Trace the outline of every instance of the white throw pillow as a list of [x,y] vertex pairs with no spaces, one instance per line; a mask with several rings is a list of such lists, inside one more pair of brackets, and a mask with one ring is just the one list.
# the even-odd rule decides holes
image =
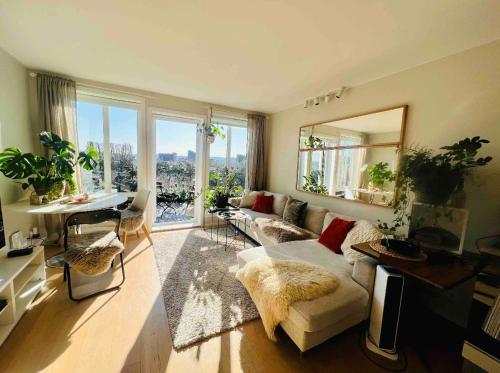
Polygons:
[[249,192],[245,192],[241,199],[239,207],[244,208],[251,208],[253,205],[258,195],[263,195],[265,191],[247,191]]
[[343,253],[345,258],[350,264],[354,264],[355,261],[361,258],[365,257],[365,255],[351,248],[351,245],[381,239],[385,236],[372,224],[368,221],[364,220],[360,220],[355,223],[354,227],[350,230],[341,246],[341,249]]

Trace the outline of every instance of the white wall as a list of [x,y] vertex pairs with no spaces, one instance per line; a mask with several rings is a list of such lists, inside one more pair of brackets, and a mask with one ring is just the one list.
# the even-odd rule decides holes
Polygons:
[[[18,147],[24,152],[30,152],[34,151],[33,139],[28,106],[28,74],[26,68],[11,56],[0,48],[0,148],[3,149],[9,147]],[[10,212],[6,205],[15,201],[25,194],[22,190],[20,185],[2,175],[0,177],[0,195],[3,208],[4,222],[6,230],[6,239],[8,243],[8,235],[14,231],[21,229],[27,233],[35,220],[28,218],[24,215]]]
[[493,160],[488,166],[474,170],[474,177],[466,181],[467,206],[470,210],[470,220],[467,231],[466,248],[473,248],[474,238],[499,232],[500,226],[500,40],[492,43],[349,89],[340,100],[305,109],[299,106],[271,115],[268,184],[270,190],[288,194],[317,205],[322,205],[338,212],[374,220],[378,218],[389,221],[392,217],[392,210],[385,208],[314,195],[296,191],[297,139],[299,126],[334,120],[340,118],[404,104],[409,104],[406,130],[406,144],[417,144],[435,148],[454,143],[462,138],[479,135],[492,141],[480,154],[493,156]]

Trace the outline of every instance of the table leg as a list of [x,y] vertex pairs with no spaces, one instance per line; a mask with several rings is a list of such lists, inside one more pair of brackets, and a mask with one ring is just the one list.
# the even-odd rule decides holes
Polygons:
[[213,212],[211,215],[211,225],[210,230],[211,234],[210,237],[212,241],[213,239],[213,228],[214,230],[213,223]]
[[217,235],[216,239],[217,245],[219,242],[219,228],[220,220],[221,219],[217,218],[217,224],[216,237]]
[[225,234],[225,251],[227,251],[227,243],[228,233],[229,225],[229,221],[226,221]]
[[55,246],[59,245],[59,242],[62,236],[62,230],[64,222],[62,217],[58,214],[50,214],[44,215],[45,229],[46,227],[47,237],[44,241],[44,245],[49,246]]

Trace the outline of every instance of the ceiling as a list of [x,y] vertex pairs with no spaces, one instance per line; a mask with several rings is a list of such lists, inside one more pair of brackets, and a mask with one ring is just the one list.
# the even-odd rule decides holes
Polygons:
[[483,44],[500,39],[500,0],[426,0],[412,1],[390,0],[309,0],[251,0],[148,0],[87,0],[83,1],[45,0],[0,0],[0,46],[28,67],[56,72],[77,77],[245,109],[272,113],[300,104],[307,98],[325,93],[342,85],[353,86]]

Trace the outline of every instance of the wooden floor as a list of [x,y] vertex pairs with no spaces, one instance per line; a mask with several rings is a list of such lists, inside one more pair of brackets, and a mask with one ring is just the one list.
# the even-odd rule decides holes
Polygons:
[[[283,332],[278,333],[280,339],[278,343],[269,342],[259,319],[177,352],[172,348],[153,251],[147,240],[142,235],[139,240],[131,238],[127,245],[125,264],[127,279],[120,290],[78,303],[71,302],[68,298],[65,284],[62,280],[62,271],[57,269],[47,269],[48,281],[46,287],[0,349],[0,372],[90,372],[95,373],[110,372],[265,372],[384,372],[365,357],[359,347],[360,328],[355,328],[300,356],[299,351]],[[411,349],[406,354],[408,361],[408,372],[421,372],[426,371],[419,359]],[[55,254],[53,249],[45,255]]]

